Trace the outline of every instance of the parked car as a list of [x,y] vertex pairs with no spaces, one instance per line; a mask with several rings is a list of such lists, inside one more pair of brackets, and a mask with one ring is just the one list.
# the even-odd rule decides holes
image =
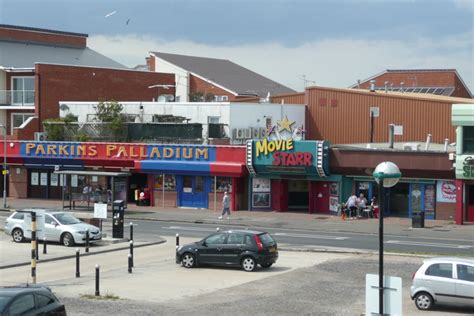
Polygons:
[[176,252],[176,263],[180,263],[186,268],[191,268],[201,264],[241,266],[246,272],[254,271],[258,265],[264,268],[268,268],[272,266],[278,258],[277,242],[268,233],[248,230],[230,230],[213,233],[200,241],[185,245],[179,247]]
[[419,310],[429,310],[436,304],[445,304],[474,307],[474,259],[452,258],[431,258],[424,261],[423,265],[414,274],[411,289],[411,297]]
[[51,291],[48,287],[32,285],[28,286],[4,287],[0,287],[0,316],[25,315],[38,315],[61,316],[66,316],[66,310],[64,304],[61,303]]
[[27,239],[31,239],[31,232],[30,221],[27,219],[32,211],[38,214],[44,214],[44,234],[48,241],[59,242],[68,247],[78,244],[84,244],[86,241],[86,232],[89,231],[89,239],[92,244],[102,239],[102,233],[98,227],[85,223],[68,213],[51,210],[26,209],[24,210],[15,212],[5,220],[4,232],[12,237],[15,242],[21,242]]

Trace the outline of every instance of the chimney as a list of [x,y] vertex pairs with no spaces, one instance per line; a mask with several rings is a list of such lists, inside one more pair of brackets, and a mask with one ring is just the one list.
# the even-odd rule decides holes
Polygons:
[[370,90],[371,92],[375,92],[375,82],[377,81],[373,80],[370,80]]
[[400,92],[404,92],[403,87],[404,89],[404,82],[400,82]]
[[395,124],[389,124],[389,148],[393,149],[394,147],[394,132]]
[[390,91],[393,92],[393,83],[391,83],[390,86]]
[[360,85],[361,81],[359,78],[357,81],[357,88],[360,89]]
[[388,83],[390,82],[386,81],[384,83],[384,88],[386,94],[388,91]]
[[448,150],[449,143],[449,139],[446,138],[444,141],[444,152],[447,152]]
[[431,134],[427,134],[426,142],[425,145],[425,149],[426,151],[430,149],[429,148],[432,138],[432,135]]

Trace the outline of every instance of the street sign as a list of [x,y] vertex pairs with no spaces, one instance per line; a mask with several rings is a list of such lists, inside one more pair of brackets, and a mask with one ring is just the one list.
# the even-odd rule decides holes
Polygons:
[[95,203],[94,206],[94,218],[107,219],[107,203]]
[[5,175],[9,174],[8,169],[4,169],[3,171],[2,169],[2,174]]
[[[384,315],[397,316],[402,316],[402,280],[400,277],[384,276]],[[366,308],[365,315],[369,316],[372,315],[379,315],[379,274],[366,274]]]
[[[45,235],[45,211],[43,210],[33,210],[36,214],[36,236],[40,239],[44,239]],[[31,238],[31,214],[30,212],[27,208],[25,211],[25,225],[27,228],[25,233],[25,237],[27,238]]]

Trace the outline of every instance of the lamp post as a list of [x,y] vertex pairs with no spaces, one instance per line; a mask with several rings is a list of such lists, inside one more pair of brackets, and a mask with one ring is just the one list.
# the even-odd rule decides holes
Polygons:
[[3,158],[3,167],[2,171],[3,179],[3,208],[7,207],[6,190],[7,180],[6,182],[7,172],[7,154],[6,150],[7,148],[6,143],[7,145],[7,138],[6,140],[7,134],[7,127],[0,123],[0,127],[4,129],[3,150],[4,157]]
[[379,206],[379,315],[383,315],[384,305],[384,289],[383,262],[383,215],[384,211],[383,202],[382,187],[389,188],[394,186],[398,183],[401,173],[397,165],[391,162],[382,162],[374,169],[373,176],[378,184]]

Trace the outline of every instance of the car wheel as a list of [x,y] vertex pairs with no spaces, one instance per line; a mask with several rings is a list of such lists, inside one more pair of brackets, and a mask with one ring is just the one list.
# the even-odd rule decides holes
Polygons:
[[62,244],[67,247],[72,247],[74,244],[74,240],[73,236],[69,233],[64,233],[61,240],[62,240]]
[[181,260],[182,266],[186,268],[191,268],[195,266],[196,264],[195,256],[190,253],[186,253],[182,256]]
[[415,297],[415,301],[416,307],[420,310],[427,310],[431,309],[434,303],[433,299],[431,295],[425,292],[419,292]]
[[241,264],[243,269],[247,272],[251,272],[255,270],[257,266],[255,259],[252,259],[254,258],[248,256],[243,258]]
[[270,268],[271,267],[273,263],[264,263],[266,264],[261,264],[261,267],[264,268]]
[[23,241],[24,239],[23,231],[21,229],[17,228],[13,230],[12,235],[13,241],[19,243]]

